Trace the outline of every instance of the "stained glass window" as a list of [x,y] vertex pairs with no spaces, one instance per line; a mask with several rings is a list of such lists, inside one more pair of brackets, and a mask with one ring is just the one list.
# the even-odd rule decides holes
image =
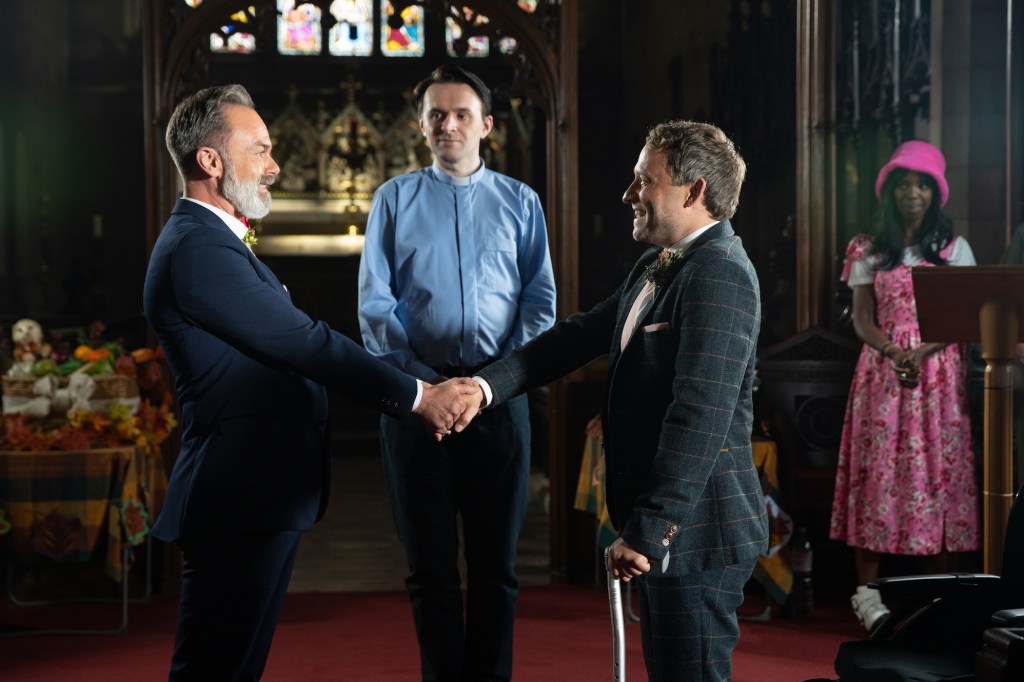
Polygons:
[[421,5],[410,5],[397,13],[390,0],[381,0],[382,27],[381,50],[385,56],[422,56],[424,52],[424,11]]
[[278,0],[278,51],[284,55],[301,55],[320,54],[322,47],[321,9],[312,3],[298,3],[294,0]]
[[337,22],[330,30],[328,46],[330,54],[342,56],[366,56],[372,54],[373,30],[373,11],[372,0],[332,0],[329,10]]
[[[212,52],[246,54],[254,52],[256,48],[256,37],[247,31],[255,22],[256,11],[254,6],[249,6],[246,10],[238,11],[230,16],[230,23],[221,26],[220,30],[210,34],[210,48]],[[186,0],[186,2],[195,2],[190,6],[197,7],[203,0]]]
[[[320,55],[323,49],[322,7],[326,7],[334,19],[327,35],[327,53],[336,56],[373,56],[374,0],[309,0],[277,0],[277,48],[282,55]],[[421,4],[412,4],[398,11],[390,0],[380,0],[380,36],[381,54],[390,57],[398,56],[421,57],[425,54],[425,11]],[[210,35],[210,51],[217,53],[249,54],[256,51],[257,41],[251,30],[255,22],[256,10],[251,4],[247,9],[233,13],[228,22]],[[476,13],[470,8],[459,5],[448,7],[452,15],[445,18],[445,32],[448,56],[458,57],[463,45],[459,43],[468,27],[478,27],[490,22],[487,17]],[[470,35],[465,38],[465,57],[486,57],[490,55],[492,41],[485,35]],[[508,56],[517,50],[516,40],[498,33],[494,40],[497,51]],[[536,13],[539,0],[516,0],[517,6],[526,13]],[[182,0],[187,7],[197,10],[205,0]]]
[[[462,25],[481,26],[488,23],[487,17],[476,13],[470,8],[462,7],[463,17],[461,25],[457,19],[459,9],[453,6],[450,9],[452,16],[446,18],[446,36],[448,55],[452,57],[459,56],[454,43],[462,37],[463,30]],[[466,57],[486,57],[489,53],[489,41],[486,36],[470,35],[468,39],[465,53]]]

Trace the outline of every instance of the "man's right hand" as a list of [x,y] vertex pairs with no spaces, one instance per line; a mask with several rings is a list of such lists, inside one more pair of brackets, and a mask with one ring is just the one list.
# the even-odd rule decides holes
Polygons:
[[452,427],[467,408],[467,399],[476,394],[482,393],[479,384],[468,378],[456,378],[437,385],[424,384],[420,402],[415,411],[433,433],[436,440],[440,441],[444,436],[450,434]]

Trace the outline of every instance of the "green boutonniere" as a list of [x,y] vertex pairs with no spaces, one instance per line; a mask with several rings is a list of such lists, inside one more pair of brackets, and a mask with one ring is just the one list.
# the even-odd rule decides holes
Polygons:
[[238,216],[238,221],[247,229],[242,238],[243,243],[247,245],[251,252],[256,243],[257,245],[258,238],[255,231],[248,218],[244,216]]
[[645,269],[644,276],[645,280],[653,285],[656,292],[659,289],[667,282],[672,270],[672,266],[682,257],[684,250],[669,251],[668,249],[663,249],[658,255],[656,259]]
[[250,247],[255,247],[258,241],[258,238],[255,231],[253,227],[249,226],[247,230],[242,239],[244,243]]

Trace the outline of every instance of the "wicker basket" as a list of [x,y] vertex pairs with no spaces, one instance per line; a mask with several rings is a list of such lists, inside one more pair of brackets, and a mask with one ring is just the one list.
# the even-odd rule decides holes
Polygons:
[[[97,388],[89,400],[103,400],[136,398],[140,395],[136,378],[118,374],[92,375]],[[15,377],[4,375],[0,378],[0,385],[3,395],[10,397],[34,398],[33,387],[40,377]],[[68,376],[59,376],[59,387],[64,388],[68,387],[69,380]]]

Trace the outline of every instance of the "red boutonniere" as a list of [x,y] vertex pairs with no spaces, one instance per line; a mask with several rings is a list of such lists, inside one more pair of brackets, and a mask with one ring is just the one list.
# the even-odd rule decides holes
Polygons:
[[654,262],[647,266],[644,273],[644,277],[647,282],[651,283],[656,291],[662,287],[668,280],[672,270],[672,266],[680,260],[685,250],[670,251],[664,248],[658,255]]

